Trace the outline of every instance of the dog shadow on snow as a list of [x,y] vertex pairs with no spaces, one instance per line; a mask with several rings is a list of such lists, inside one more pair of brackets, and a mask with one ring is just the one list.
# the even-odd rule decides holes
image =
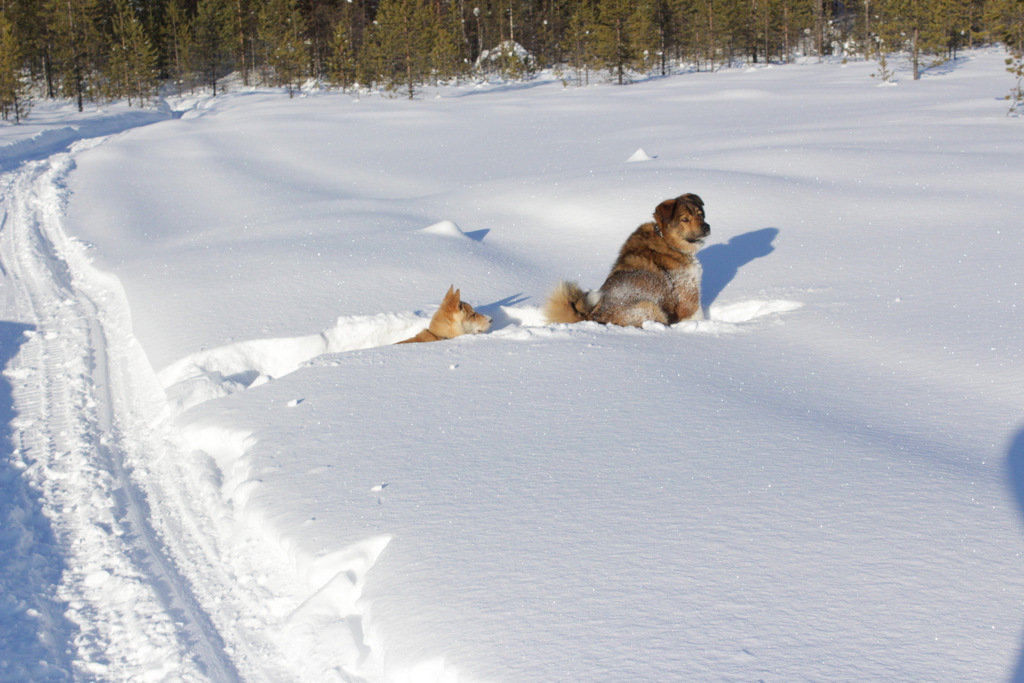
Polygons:
[[703,270],[701,289],[701,305],[705,311],[737,275],[740,268],[757,259],[766,256],[774,251],[773,241],[779,233],[779,228],[768,227],[735,236],[726,243],[713,244],[700,250],[697,254]]
[[510,315],[507,311],[505,307],[512,307],[527,301],[530,297],[526,296],[521,293],[517,293],[500,300],[491,303],[478,306],[476,308],[479,312],[491,317],[491,325],[488,331],[491,332],[513,325],[517,325],[521,324],[521,320]]
[[[1020,429],[1010,446],[1007,457],[1006,466],[1009,485],[1014,496],[1020,513],[1024,517],[1024,429]],[[1024,683],[1024,641],[1017,652],[1017,660],[1010,679],[1014,683]]]

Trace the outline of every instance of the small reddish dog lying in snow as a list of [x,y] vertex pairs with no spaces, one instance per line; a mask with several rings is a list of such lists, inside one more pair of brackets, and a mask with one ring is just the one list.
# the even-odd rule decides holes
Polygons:
[[703,200],[695,194],[685,194],[676,198],[663,201],[654,210],[653,221],[640,225],[624,243],[607,279],[597,291],[584,291],[574,282],[560,282],[552,293],[544,309],[545,318],[551,323],[572,323],[587,320],[624,326],[641,326],[646,321],[670,324],[700,316],[700,290],[702,267],[695,255],[711,228],[705,220]]
[[451,286],[444,298],[439,309],[432,318],[427,329],[420,332],[415,336],[397,343],[431,342],[449,339],[465,334],[474,334],[484,332],[490,327],[491,318],[475,311],[472,306],[460,300],[460,291]]

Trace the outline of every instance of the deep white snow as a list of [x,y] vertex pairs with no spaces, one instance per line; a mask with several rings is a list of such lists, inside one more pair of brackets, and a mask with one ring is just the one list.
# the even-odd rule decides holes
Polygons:
[[[816,63],[680,75],[621,87],[564,88],[559,80],[439,88],[414,101],[323,91],[296,98],[264,90],[174,101],[146,113],[114,105],[84,113],[40,102],[26,125],[0,127],[0,680],[308,681],[1024,680],[1024,285],[1024,128],[1006,110],[1002,54],[983,50],[912,80],[879,86],[871,63]],[[544,325],[539,306],[562,277],[598,287],[625,236],[662,200],[685,192],[703,196],[712,232],[702,252],[705,320],[639,329]],[[423,328],[450,284],[495,320],[490,332],[440,343],[391,346]]]

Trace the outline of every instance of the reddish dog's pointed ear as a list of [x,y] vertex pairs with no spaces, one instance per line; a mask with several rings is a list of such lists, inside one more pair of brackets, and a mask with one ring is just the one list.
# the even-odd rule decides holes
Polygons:
[[655,223],[660,234],[663,231],[667,223],[671,219],[675,212],[677,199],[670,199],[664,201],[657,206],[654,212]]
[[460,292],[451,285],[442,302],[441,306],[443,307],[458,308],[460,297]]

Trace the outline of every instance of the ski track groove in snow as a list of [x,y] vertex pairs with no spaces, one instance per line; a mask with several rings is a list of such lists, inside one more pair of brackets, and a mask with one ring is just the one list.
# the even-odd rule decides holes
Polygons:
[[[48,644],[54,661],[64,663],[61,671],[48,670],[46,676],[55,680],[82,677],[112,680],[204,679],[204,674],[221,681],[238,678],[215,629],[191,595],[188,583],[172,565],[155,530],[149,524],[147,503],[126,462],[131,445],[122,438],[117,422],[138,417],[119,413],[115,394],[132,390],[116,384],[119,379],[111,365],[103,312],[93,296],[105,295],[99,288],[91,295],[74,276],[58,242],[63,240],[59,221],[60,183],[72,164],[66,153],[47,160],[29,162],[3,176],[3,230],[0,234],[8,299],[28,327],[23,344],[7,370],[18,416],[11,425],[12,460],[22,459],[64,559],[56,595],[36,598],[51,601],[50,615],[39,621],[37,639]],[[31,677],[39,673],[14,669],[11,675]],[[54,566],[61,563],[56,557],[43,557]]]
[[[125,296],[117,279],[92,267],[83,246],[63,234],[64,184],[76,151],[101,144],[104,138],[85,139],[44,160],[29,159],[1,176],[3,202],[0,213],[0,276],[4,281],[4,303],[20,334],[4,373],[14,403],[9,435],[12,480],[25,482],[10,504],[10,519],[24,519],[35,501],[47,523],[31,529],[20,523],[15,541],[21,556],[30,544],[53,578],[13,556],[9,581],[22,583],[27,597],[16,607],[34,633],[19,637],[39,644],[38,666],[0,660],[0,679],[27,680],[287,680],[360,681],[380,667],[366,639],[369,630],[359,603],[365,575],[389,541],[385,536],[369,538],[321,558],[298,557],[279,539],[268,536],[266,521],[246,511],[247,494],[255,487],[246,456],[249,438],[214,425],[182,430],[175,420],[185,407],[168,402],[132,332]],[[286,373],[307,359],[341,347],[327,333],[285,340],[255,340],[236,349],[266,359],[273,374]],[[341,331],[361,330],[359,345],[387,344],[394,332],[424,323],[421,317],[384,315],[338,324]],[[213,371],[212,382],[219,393],[238,382]],[[5,651],[21,649],[5,641]],[[52,549],[45,544],[52,527]]]

